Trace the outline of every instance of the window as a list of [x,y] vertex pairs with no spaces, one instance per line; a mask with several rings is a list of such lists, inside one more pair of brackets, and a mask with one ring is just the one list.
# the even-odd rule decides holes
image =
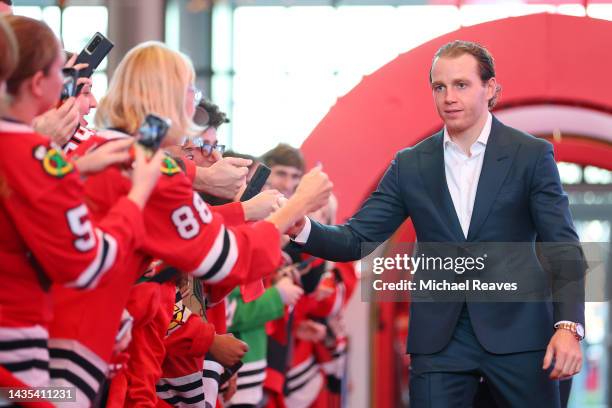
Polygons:
[[[65,49],[69,51],[78,53],[82,50],[92,36],[97,32],[107,35],[108,27],[108,9],[104,6],[71,6],[64,8],[62,12],[58,6],[14,6],[14,13],[44,21],[62,41]],[[97,69],[93,76],[93,86],[92,91],[98,100],[103,96],[107,89],[108,81],[106,72],[107,60],[105,59]],[[86,119],[91,123],[95,114],[93,109]],[[60,26],[62,31],[60,36]]]
[[[357,85],[365,75],[369,75],[398,56],[434,38],[465,26],[508,17],[545,12],[584,16],[588,10],[588,15],[612,19],[612,8],[608,5],[589,5],[587,9],[581,4],[465,4],[461,6],[449,5],[381,5],[371,6],[343,5],[333,6],[334,2],[318,1],[313,6],[291,5],[270,0],[259,6],[244,0],[234,9],[225,4],[216,6],[213,16],[213,74],[211,95],[228,113],[232,121],[229,126],[221,128],[220,136],[234,149],[241,152],[259,155],[282,141],[299,147],[338,99]],[[305,4],[294,0],[291,4]]]

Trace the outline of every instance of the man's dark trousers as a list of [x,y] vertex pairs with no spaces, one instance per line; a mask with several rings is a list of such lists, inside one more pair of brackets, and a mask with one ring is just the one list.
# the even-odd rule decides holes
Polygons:
[[495,403],[491,408],[514,407],[537,408],[560,407],[558,381],[553,381],[548,378],[549,370],[542,370],[544,350],[499,355],[493,354],[485,350],[476,337],[471,324],[467,307],[463,307],[451,340],[442,351],[432,354],[411,354],[410,403],[411,408],[472,408],[481,377],[485,377],[491,396]]

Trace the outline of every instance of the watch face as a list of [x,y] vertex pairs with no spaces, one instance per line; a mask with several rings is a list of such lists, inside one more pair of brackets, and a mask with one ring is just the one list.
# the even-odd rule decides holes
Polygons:
[[584,328],[581,324],[576,324],[576,333],[582,338],[584,338],[585,333]]

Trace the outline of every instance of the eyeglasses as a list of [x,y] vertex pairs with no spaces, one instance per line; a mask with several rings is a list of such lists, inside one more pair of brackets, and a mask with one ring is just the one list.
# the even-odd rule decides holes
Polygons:
[[226,145],[220,145],[216,143],[214,145],[207,142],[200,136],[193,137],[185,136],[181,141],[180,146],[183,148],[187,147],[190,141],[193,145],[201,150],[202,155],[207,156],[207,157],[211,155],[213,151],[217,151],[222,155],[225,150]]
[[203,92],[199,89],[193,85],[190,85],[188,89],[191,92],[193,92],[194,97],[193,101],[195,107],[196,106],[202,101],[203,96]]

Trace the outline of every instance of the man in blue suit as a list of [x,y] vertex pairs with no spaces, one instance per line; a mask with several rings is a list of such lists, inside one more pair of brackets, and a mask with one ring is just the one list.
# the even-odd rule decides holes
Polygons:
[[[550,143],[504,125],[488,112],[494,105],[500,89],[496,81],[493,58],[484,47],[471,42],[455,41],[442,46],[434,57],[430,73],[431,88],[437,110],[445,125],[443,130],[427,138],[417,145],[398,152],[377,188],[353,217],[344,225],[324,226],[307,219],[295,228],[294,241],[303,246],[304,251],[329,260],[346,261],[363,258],[362,242],[384,242],[409,216],[412,220],[419,243],[470,243],[513,242],[534,243],[537,235],[544,243],[557,243],[571,253],[569,258],[582,260],[582,254],[569,209],[567,197],[563,191]],[[410,387],[411,407],[471,407],[480,377],[485,377],[498,404],[511,407],[559,407],[558,379],[573,376],[581,370],[582,357],[579,342],[584,336],[584,267],[581,261],[560,266],[557,257],[551,257],[550,281],[534,281],[534,286],[546,284],[550,293],[561,294],[569,290],[574,295],[534,302],[412,302],[407,352],[411,354],[412,368]]]

